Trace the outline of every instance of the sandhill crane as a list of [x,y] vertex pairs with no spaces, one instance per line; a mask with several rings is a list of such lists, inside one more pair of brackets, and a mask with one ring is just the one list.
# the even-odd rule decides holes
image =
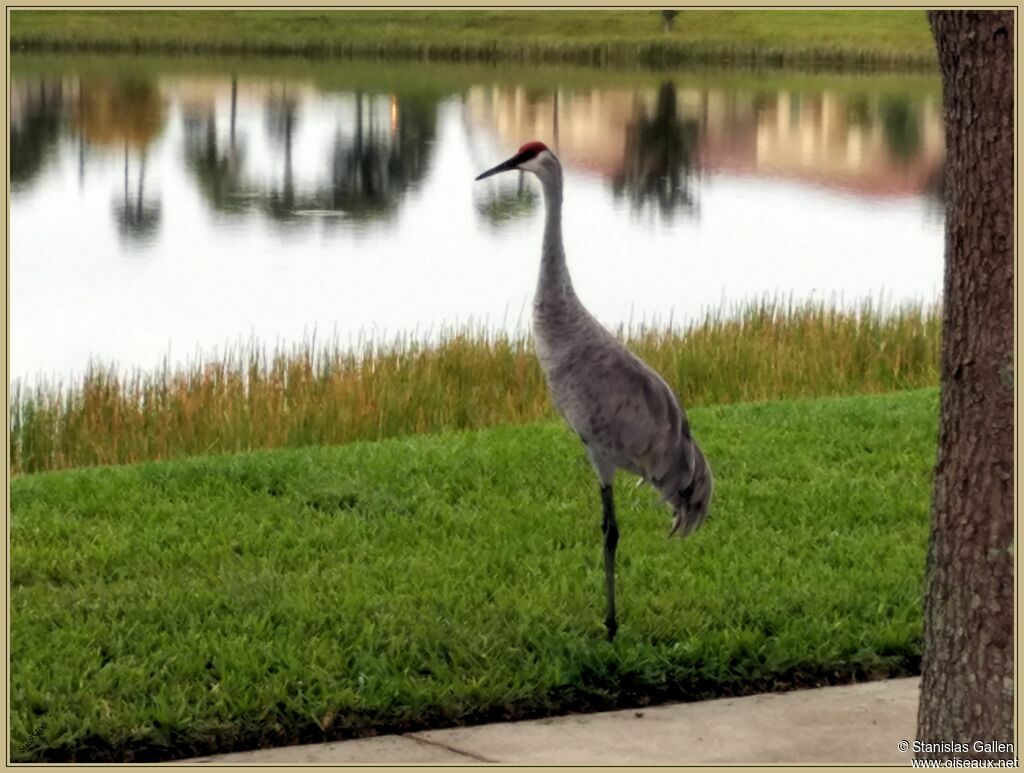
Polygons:
[[555,406],[582,440],[600,482],[603,517],[602,523],[606,597],[606,630],[610,641],[617,631],[615,592],[615,557],[618,535],[613,496],[613,481],[617,468],[639,475],[658,490],[673,509],[674,516],[669,536],[677,532],[686,537],[705,520],[714,484],[709,465],[690,432],[686,414],[665,381],[602,326],[584,307],[574,291],[566,262],[561,229],[563,178],[560,161],[542,142],[526,142],[512,158],[478,175],[477,180],[508,170],[531,171],[541,182],[546,210],[540,269],[533,308],[533,328],[537,354]]

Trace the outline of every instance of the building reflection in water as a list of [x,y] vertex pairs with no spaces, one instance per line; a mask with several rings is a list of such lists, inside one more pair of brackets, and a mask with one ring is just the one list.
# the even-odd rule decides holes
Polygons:
[[756,100],[724,99],[719,95],[709,95],[708,126],[702,146],[701,163],[711,171],[784,178],[860,195],[876,197],[922,195],[937,169],[941,168],[944,154],[939,96],[840,94],[828,91],[809,93],[783,91],[772,94],[763,94]]
[[496,144],[507,149],[534,138],[551,143],[558,126],[557,149],[566,169],[587,176],[597,175],[613,190],[641,209],[651,206],[664,213],[693,211],[701,179],[711,173],[787,179],[852,194],[878,197],[926,195],[940,175],[944,155],[940,94],[901,93],[881,96],[875,93],[822,91],[816,92],[703,89],[665,82],[655,88],[568,90],[537,94],[515,86],[471,87],[466,96],[468,122],[475,132],[491,134]]

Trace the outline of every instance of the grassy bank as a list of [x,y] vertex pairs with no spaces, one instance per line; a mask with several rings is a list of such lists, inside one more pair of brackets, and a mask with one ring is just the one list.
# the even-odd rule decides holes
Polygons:
[[[403,338],[350,348],[338,342],[314,342],[269,353],[257,343],[240,344],[224,358],[154,371],[121,373],[97,366],[76,383],[15,383],[11,398],[11,461],[15,473],[80,466],[136,462],[215,452],[340,443],[433,431],[467,429],[551,418],[551,403],[528,335],[504,336],[468,328],[444,332],[438,344]],[[717,310],[684,329],[642,328],[621,332],[631,348],[662,374],[688,405],[888,391],[938,385],[940,314],[938,305],[885,311],[866,303],[858,312],[842,312],[821,303],[792,305],[776,300]]]
[[699,63],[908,68],[935,67],[934,47],[923,10],[781,11],[682,10],[666,33],[659,11],[600,10],[562,11],[411,10],[360,11],[324,10],[309,11],[211,11],[205,10],[113,11],[13,11],[10,17],[12,50],[47,49],[323,56],[365,56],[443,61],[504,61],[662,66]]
[[[627,705],[912,672],[919,664],[922,583],[937,416],[937,391],[927,390],[884,395],[706,408],[692,411],[692,423],[714,466],[718,486],[710,520],[691,540],[665,540],[669,517],[648,488],[616,487],[622,534],[619,550],[620,636],[612,646],[603,639],[598,493],[578,440],[558,422],[388,441],[24,476],[11,482],[11,753],[16,760],[160,759],[398,729]],[[18,749],[44,723],[34,742]]]

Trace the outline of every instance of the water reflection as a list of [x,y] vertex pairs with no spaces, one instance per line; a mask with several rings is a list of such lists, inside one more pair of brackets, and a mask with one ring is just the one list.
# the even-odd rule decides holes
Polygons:
[[922,141],[919,116],[906,99],[900,99],[889,96],[881,100],[879,111],[889,150],[893,159],[908,165],[919,155]]
[[[130,234],[148,230],[159,220],[160,201],[145,201],[146,151],[161,139],[170,100],[182,115],[181,156],[210,209],[227,216],[259,211],[277,221],[308,221],[309,213],[336,213],[358,222],[394,216],[405,194],[424,181],[436,140],[438,100],[413,93],[373,93],[358,90],[333,97],[341,103],[326,111],[318,93],[299,83],[243,84],[242,107],[238,74],[215,84],[175,84],[172,89],[141,78],[81,78],[76,94],[59,78],[14,78],[12,85],[11,180],[16,192],[46,168],[65,126],[77,143],[81,175],[90,149],[115,150],[130,156],[135,190],[130,207],[122,195],[117,216]],[[849,93],[733,92],[694,88],[665,81],[656,88],[549,90],[513,86],[469,87],[463,97],[470,131],[488,135],[505,151],[529,137],[545,140],[559,151],[566,168],[596,174],[637,213],[650,206],[666,216],[695,210],[702,170],[785,177],[866,194],[921,195],[934,189],[943,156],[938,95]],[[492,200],[477,202],[481,216],[496,224],[534,211],[530,196],[504,186],[492,189]]]
[[871,92],[765,90],[759,87],[748,91],[705,88],[662,82],[657,89],[560,90],[544,95],[514,86],[469,89],[467,103],[475,129],[497,133],[503,148],[516,147],[526,136],[556,143],[565,166],[598,175],[638,211],[650,205],[665,214],[692,211],[698,198],[702,172],[740,174],[798,180],[859,195],[919,196],[943,160],[940,96],[910,91],[879,96]]
[[115,80],[85,80],[81,82],[78,98],[79,104],[75,114],[76,127],[89,144],[100,146],[147,148],[162,132],[165,117],[164,100],[156,84],[152,81],[139,78],[124,78]]
[[245,140],[238,138],[236,130],[237,116],[237,79],[232,77],[228,136],[224,142],[219,139],[217,115],[212,105],[206,105],[202,108],[192,107],[184,112],[183,116],[185,161],[208,205],[217,212],[239,214],[247,207],[247,199],[243,196],[244,186],[241,173],[245,160]]
[[[210,206],[221,214],[235,215],[256,211],[269,216],[274,222],[300,225],[312,222],[310,215],[342,215],[357,223],[390,218],[396,213],[403,195],[421,182],[427,172],[436,133],[436,103],[420,99],[357,92],[347,97],[337,113],[326,119],[316,114],[310,119],[320,144],[303,140],[303,106],[309,102],[308,96],[274,84],[262,94],[261,109],[266,146],[249,158],[246,137],[237,131],[238,82],[235,77],[231,83],[229,130],[226,137],[219,133],[216,105],[193,106],[183,117],[186,162]],[[298,156],[315,163],[298,165]]]
[[18,82],[11,88],[10,167],[11,188],[15,191],[25,188],[37,176],[56,145],[66,112],[64,84],[57,78],[28,78]]
[[612,181],[612,189],[616,196],[627,196],[635,213],[642,210],[648,204],[656,205],[662,215],[670,217],[679,209],[692,212],[695,207],[693,180],[696,172],[699,132],[698,120],[693,117],[681,117],[677,107],[677,90],[672,82],[666,81],[659,89],[653,115],[649,117],[645,107],[638,104],[635,115],[626,128],[622,168]]
[[340,126],[336,132],[332,153],[330,186],[325,195],[316,196],[309,203],[310,208],[318,207],[350,213],[358,219],[378,218],[395,212],[403,194],[422,180],[427,171],[436,132],[436,105],[427,101],[400,98],[393,94],[388,101],[387,128],[380,126],[378,112],[373,109],[372,101],[365,94],[356,93],[356,113],[353,137],[345,139]]
[[119,200],[115,199],[112,207],[119,234],[126,239],[143,243],[152,238],[156,233],[160,224],[162,205],[159,200],[148,200],[145,194],[146,154],[144,149],[139,150],[136,159],[136,184],[130,185],[129,147],[126,143],[124,153],[123,197]]
[[[678,319],[719,302],[780,291],[797,299],[846,292],[851,301],[885,286],[896,298],[930,296],[941,278],[942,134],[938,81],[843,79],[632,73],[436,70],[422,66],[305,70],[297,63],[255,72],[242,62],[198,75],[99,61],[76,72],[71,58],[68,71],[57,76],[50,61],[29,72],[14,67],[10,89],[12,370],[15,374],[81,368],[90,353],[126,364],[157,361],[171,341],[177,353],[206,348],[252,333],[263,339],[299,338],[313,326],[345,336],[364,330],[422,330],[465,319],[514,319],[532,292],[534,277],[523,256],[535,256],[542,209],[539,188],[529,176],[505,175],[474,185],[472,178],[531,138],[555,147],[566,171],[565,233],[575,278],[596,314],[609,325],[656,315]],[[633,261],[623,275],[623,253]]]
[[[80,135],[80,151],[89,146],[106,150],[119,149],[123,152],[123,186],[119,196],[115,196],[111,207],[119,234],[127,240],[145,243],[155,235],[160,224],[162,206],[157,192],[147,198],[145,185],[147,151],[163,131],[165,119],[165,101],[154,81],[131,77],[122,79],[86,81],[80,83],[73,124]],[[130,166],[134,166],[134,185],[130,181]],[[84,160],[80,169],[84,175]]]
[[526,185],[525,174],[520,172],[510,176],[496,177],[475,191],[474,206],[480,219],[493,229],[498,229],[502,226],[527,216],[539,208],[540,197],[536,189]]
[[298,118],[298,104],[296,96],[288,93],[287,88],[279,94],[276,89],[270,91],[265,100],[265,117],[267,132],[272,144],[276,146],[283,160],[281,179],[273,181],[262,203],[269,214],[277,220],[290,220],[296,211],[293,159],[293,140]]

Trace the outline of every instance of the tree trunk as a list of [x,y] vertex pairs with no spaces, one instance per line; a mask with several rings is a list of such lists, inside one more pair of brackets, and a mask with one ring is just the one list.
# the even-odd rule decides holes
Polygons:
[[[923,668],[918,725],[918,756],[926,758],[1014,758],[1013,749],[975,747],[974,741],[1013,743],[1014,558],[1013,459],[1014,300],[1013,291],[1014,202],[1013,67],[1014,16],[1010,11],[933,11],[928,16],[937,45],[943,84],[946,148],[946,237],[940,433],[924,606]],[[947,744],[968,744],[966,750]]]

